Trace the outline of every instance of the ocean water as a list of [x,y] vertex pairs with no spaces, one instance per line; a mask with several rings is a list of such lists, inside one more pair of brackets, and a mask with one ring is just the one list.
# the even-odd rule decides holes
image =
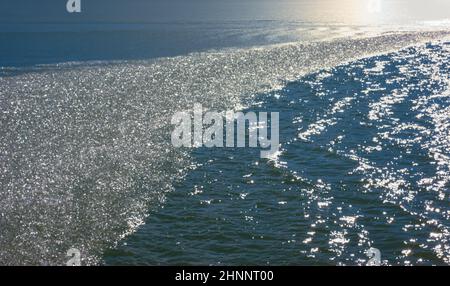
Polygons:
[[358,60],[314,73],[289,83],[280,90],[255,96],[249,110],[272,110],[280,112],[282,152],[275,161],[260,160],[256,149],[198,149],[192,152],[194,167],[167,198],[163,208],[151,214],[146,224],[105,257],[106,264],[203,265],[363,265],[367,262],[366,251],[371,247],[379,248],[385,265],[444,265],[450,262],[448,194],[450,189],[450,85],[450,42],[437,42],[410,47],[394,52]]
[[[448,42],[441,41],[449,35],[445,32],[407,33],[272,45],[260,47],[196,53],[184,56],[143,61],[73,63],[8,69],[0,79],[2,108],[1,165],[1,244],[5,246],[0,253],[1,264],[64,264],[68,248],[81,249],[84,264],[220,264],[363,264],[363,253],[371,244],[382,250],[388,263],[406,262],[441,263],[448,261],[446,228],[448,180]],[[181,150],[170,145],[170,119],[174,112],[191,108],[196,102],[215,110],[247,108],[281,112],[281,141],[283,152],[276,161],[260,161],[255,149],[234,150],[214,149]],[[401,252],[410,250],[416,256],[403,258]]]
[[[450,264],[449,218],[450,162],[450,75],[449,70],[450,32],[443,8],[420,14],[420,5],[411,3],[411,17],[394,17],[400,1],[390,1],[390,9],[376,20],[350,6],[353,0],[345,0],[346,8],[338,13],[330,2],[276,5],[277,9],[252,10],[254,3],[238,13],[233,5],[204,9],[202,0],[197,2],[198,21],[188,21],[183,13],[164,23],[153,10],[154,22],[145,22],[144,1],[135,0],[134,22],[129,25],[130,15],[112,23],[114,13],[86,14],[90,24],[77,23],[81,18],[60,18],[52,7],[50,15],[58,18],[56,25],[44,17],[32,20],[40,25],[17,22],[23,10],[17,9],[0,22],[0,265],[65,265],[69,248],[80,249],[82,264],[141,265],[364,265],[367,261],[365,251],[374,246],[381,251],[383,263],[389,265]],[[171,117],[176,112],[192,108],[196,102],[209,109],[280,112],[280,154],[271,160],[259,159],[259,149],[248,148],[230,149],[176,149],[170,143]]]

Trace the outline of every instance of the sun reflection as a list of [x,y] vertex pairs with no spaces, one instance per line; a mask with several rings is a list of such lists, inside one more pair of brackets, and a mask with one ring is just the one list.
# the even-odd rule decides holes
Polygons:
[[328,19],[334,19],[338,22],[359,24],[364,23],[381,22],[383,19],[386,11],[387,5],[384,0],[344,0],[338,1],[330,0],[322,1],[323,5],[311,5],[312,9],[308,11],[313,18],[322,18],[325,22]]
[[360,25],[371,24],[386,24],[417,23],[423,21],[437,20],[441,21],[446,19],[450,19],[450,1],[442,0],[429,0],[428,2],[416,0],[321,0],[317,1],[305,0],[287,0],[291,5],[280,5],[279,12],[285,16],[289,14],[289,18],[306,20],[311,22],[336,23]]

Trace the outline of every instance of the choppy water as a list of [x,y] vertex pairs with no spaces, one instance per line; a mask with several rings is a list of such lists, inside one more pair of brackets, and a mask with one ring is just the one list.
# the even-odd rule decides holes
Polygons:
[[[132,264],[353,264],[364,263],[364,250],[373,245],[381,250],[386,263],[449,263],[448,241],[449,137],[448,65],[449,43],[440,41],[448,36],[448,32],[413,33],[401,32],[381,35],[196,53],[184,56],[143,61],[125,61],[106,63],[76,63],[4,70],[0,82],[1,135],[0,140],[0,264],[64,264],[66,251],[74,246],[82,251],[83,263]],[[259,160],[258,150],[199,149],[191,151],[173,149],[170,144],[170,118],[174,112],[192,107],[196,101],[211,109],[247,108],[281,112],[282,153],[275,162]],[[118,250],[103,252],[120,242]]]
[[311,74],[287,85],[281,90],[257,96],[251,110],[280,110],[282,153],[275,162],[259,160],[257,151],[237,149],[227,150],[196,150],[193,156],[197,166],[169,197],[163,209],[151,215],[146,224],[122,246],[108,255],[106,261],[112,264],[208,264],[221,265],[260,264],[291,265],[306,264],[357,265],[367,263],[365,251],[372,247],[380,248],[385,265],[450,264],[449,224],[450,158],[450,42],[414,46],[383,55],[366,58]]

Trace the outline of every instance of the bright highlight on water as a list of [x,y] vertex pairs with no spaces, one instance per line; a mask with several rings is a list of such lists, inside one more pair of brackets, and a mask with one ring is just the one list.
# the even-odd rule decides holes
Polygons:
[[[118,0],[111,1],[107,7],[98,1],[62,1],[59,7],[49,0],[34,5],[32,16],[28,10],[14,10],[14,0],[0,3],[0,265],[443,265],[450,265],[450,71],[450,8],[447,2],[432,0],[425,8],[420,1],[411,1],[408,10],[398,0],[362,1],[231,1],[215,4],[205,1],[173,1],[169,11],[164,1],[140,1],[126,7]],[[6,7],[13,11],[3,17]]]

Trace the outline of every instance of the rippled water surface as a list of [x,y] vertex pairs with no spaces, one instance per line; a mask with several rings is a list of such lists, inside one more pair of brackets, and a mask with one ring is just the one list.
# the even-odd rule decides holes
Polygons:
[[414,46],[383,55],[366,58],[311,74],[288,84],[280,90],[255,96],[251,101],[251,110],[280,111],[282,152],[276,161],[259,160],[257,149],[198,149],[193,152],[194,168],[169,196],[163,208],[151,214],[146,224],[134,235],[125,240],[117,250],[109,252],[105,258],[108,264],[211,264],[215,265],[266,264],[285,265],[310,264],[353,265],[367,263],[365,252],[372,246],[381,250],[383,263],[397,265],[450,264],[449,220],[450,162],[450,42],[440,42]]
[[[385,264],[449,264],[450,260],[448,191],[450,176],[449,141],[449,55],[448,30],[424,32],[357,30],[350,28],[327,29],[328,37],[317,37],[322,28],[306,27],[302,41],[269,41],[270,45],[210,50],[164,58],[94,62],[88,61],[22,67],[5,65],[0,70],[0,264],[65,265],[67,249],[74,248],[81,250],[83,264],[365,264],[365,252],[371,246],[381,249]],[[259,160],[259,149],[174,149],[170,143],[170,118],[175,112],[191,108],[197,102],[216,110],[243,109],[280,112],[282,153],[273,161]]]

